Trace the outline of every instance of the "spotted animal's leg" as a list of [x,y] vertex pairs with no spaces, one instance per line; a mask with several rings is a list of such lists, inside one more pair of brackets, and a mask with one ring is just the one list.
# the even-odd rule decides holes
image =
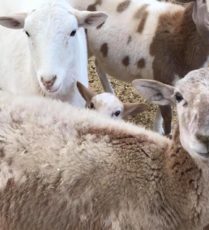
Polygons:
[[160,110],[163,120],[164,135],[165,135],[169,136],[171,132],[171,128],[172,116],[172,110],[170,105],[165,105],[167,106],[160,106]]
[[153,125],[153,130],[163,135],[164,135],[163,120],[161,113],[160,108],[158,107],[155,118]]
[[109,92],[114,94],[114,91],[111,85],[111,84],[108,79],[106,74],[99,65],[96,59],[95,63],[96,67],[96,70],[100,79],[103,89],[107,92]]

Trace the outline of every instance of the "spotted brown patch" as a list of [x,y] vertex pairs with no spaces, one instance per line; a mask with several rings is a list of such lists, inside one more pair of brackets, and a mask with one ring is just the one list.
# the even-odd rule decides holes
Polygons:
[[137,31],[138,33],[142,33],[147,19],[148,13],[149,12],[144,12],[143,16],[138,26]]
[[134,19],[140,20],[139,24],[137,28],[137,32],[142,33],[143,30],[148,16],[147,7],[150,5],[148,4],[143,4],[136,12],[134,16]]
[[117,6],[117,12],[121,12],[120,13],[126,10],[129,6],[131,2],[130,0],[126,0],[124,1]]
[[143,4],[136,12],[134,16],[135,19],[141,19],[143,14],[146,10],[149,5],[150,4]]
[[122,60],[122,62],[124,66],[128,66],[130,63],[130,57],[129,56],[125,56]]
[[96,5],[94,4],[90,5],[87,7],[88,12],[89,11],[96,11]]
[[97,5],[101,5],[102,1],[103,0],[96,0],[96,2],[95,3],[88,6],[87,9],[89,11],[96,11],[96,7]]
[[106,43],[102,44],[102,45],[100,49],[101,53],[102,53],[103,57],[107,57],[108,53],[108,45],[109,44]]
[[142,58],[137,62],[137,67],[140,68],[144,68],[145,66],[145,60],[146,59]]

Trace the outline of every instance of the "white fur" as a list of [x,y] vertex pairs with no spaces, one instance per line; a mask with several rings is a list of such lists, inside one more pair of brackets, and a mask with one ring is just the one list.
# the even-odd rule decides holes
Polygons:
[[[124,107],[123,103],[114,95],[110,93],[100,93],[102,94],[98,94],[93,97],[92,97],[91,101],[94,105],[96,111],[104,115],[115,118],[119,119],[122,118]],[[114,115],[117,111],[121,113],[117,116]]]
[[[75,10],[65,1],[49,1],[27,15],[23,29],[31,34],[28,39],[23,30],[16,30],[0,27],[0,47],[1,51],[0,64],[0,87],[18,94],[43,94],[47,96],[65,101],[78,106],[84,106],[84,102],[74,83],[78,80],[88,87],[87,54],[86,39],[84,29],[78,26],[79,20],[86,14]],[[35,5],[40,5],[40,1],[36,4],[32,1],[29,1],[28,4],[20,4],[21,6],[16,8],[21,10],[28,9],[32,10]],[[50,81],[55,74],[57,78],[53,86],[48,90],[43,84],[41,77],[45,81]],[[0,6],[2,16],[8,15],[8,6],[3,14],[3,10]],[[76,35],[71,38],[70,33],[76,29]],[[15,11],[13,5],[11,12]]]

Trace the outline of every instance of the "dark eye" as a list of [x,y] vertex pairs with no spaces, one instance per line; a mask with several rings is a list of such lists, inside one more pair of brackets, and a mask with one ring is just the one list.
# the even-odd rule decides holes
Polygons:
[[178,103],[179,103],[183,100],[183,96],[178,92],[175,94],[175,98]]
[[89,106],[90,109],[95,109],[94,104],[91,102]]
[[121,113],[121,111],[117,110],[119,111],[114,112],[112,115],[116,117],[118,117]]
[[25,33],[29,38],[30,36],[30,35],[26,30]]
[[75,36],[76,32],[76,30],[74,30],[70,33],[70,36],[73,36],[71,37]]

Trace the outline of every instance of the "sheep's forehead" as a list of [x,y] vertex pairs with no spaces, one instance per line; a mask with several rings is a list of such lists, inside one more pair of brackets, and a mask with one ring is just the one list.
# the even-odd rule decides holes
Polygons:
[[59,29],[63,29],[64,30],[69,28],[69,30],[73,27],[77,27],[77,20],[75,16],[73,14],[70,9],[64,7],[59,5],[54,5],[52,6],[48,5],[40,8],[30,13],[26,19],[25,24],[25,26],[31,27],[35,29],[39,29],[42,27],[47,28],[47,26],[49,26],[55,28],[59,27]]
[[121,109],[122,111],[123,107],[123,103],[114,95],[110,93],[102,93],[97,95],[92,98],[92,102],[93,102],[97,110],[97,108],[104,108],[112,110],[117,109]]
[[201,69],[192,71],[186,75],[183,79],[179,80],[176,85],[176,91],[180,91],[186,100],[193,104],[194,103],[202,102],[204,98],[204,102],[209,104],[209,101],[205,100],[205,98],[209,98],[209,68],[203,68],[205,69]]
[[179,107],[179,111],[181,111],[183,115],[183,120],[181,121],[186,121],[189,126],[188,127],[192,128],[193,131],[197,129],[202,131],[205,130],[207,131],[209,126],[209,68],[203,68],[205,69],[201,69],[192,71],[188,74],[182,79],[177,82],[176,87],[176,91],[180,91],[183,96],[183,97],[187,103],[187,106]]

